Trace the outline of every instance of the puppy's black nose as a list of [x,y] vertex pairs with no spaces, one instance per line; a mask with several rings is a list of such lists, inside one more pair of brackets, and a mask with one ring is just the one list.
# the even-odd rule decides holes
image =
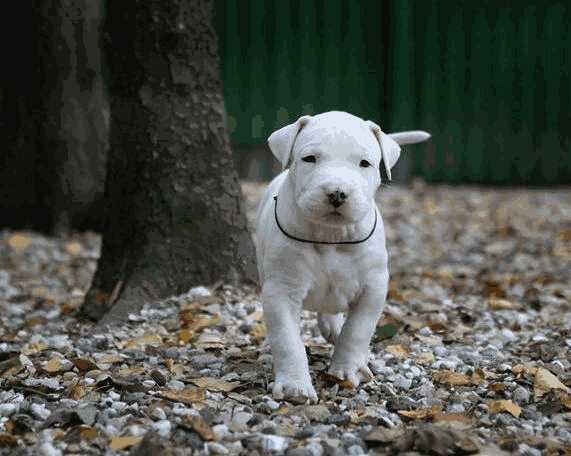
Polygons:
[[344,192],[340,191],[336,191],[328,194],[329,202],[334,208],[338,208],[339,207],[346,201],[347,197],[347,196]]

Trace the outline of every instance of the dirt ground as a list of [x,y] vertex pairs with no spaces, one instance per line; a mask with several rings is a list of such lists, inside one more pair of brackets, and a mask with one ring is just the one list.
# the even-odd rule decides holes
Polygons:
[[[391,275],[389,298],[371,347],[370,366],[376,378],[355,390],[325,375],[332,348],[319,335],[312,312],[304,315],[303,329],[313,377],[321,401],[316,406],[275,401],[271,396],[271,355],[264,341],[265,331],[258,294],[254,288],[205,284],[146,308],[122,326],[100,333],[76,315],[95,268],[101,240],[89,232],[58,240],[29,232],[0,231],[0,455],[114,454],[150,455],[279,454],[316,456],[375,454],[532,454],[571,454],[571,189],[489,189],[424,185],[418,182],[409,187],[391,186],[380,193],[379,202],[387,230]],[[248,211],[251,216],[264,185],[244,183]]]

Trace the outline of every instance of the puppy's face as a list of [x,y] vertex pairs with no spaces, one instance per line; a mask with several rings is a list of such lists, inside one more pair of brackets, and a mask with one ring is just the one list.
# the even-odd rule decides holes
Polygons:
[[313,223],[335,226],[355,223],[363,219],[373,206],[375,194],[381,182],[379,170],[381,155],[379,143],[368,125],[361,119],[346,114],[321,118],[317,115],[301,129],[294,143],[290,163],[290,171],[293,181],[296,202],[302,214]]

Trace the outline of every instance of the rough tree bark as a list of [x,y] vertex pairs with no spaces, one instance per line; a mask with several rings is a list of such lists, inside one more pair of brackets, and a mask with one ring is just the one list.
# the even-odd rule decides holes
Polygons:
[[40,2],[15,2],[9,13],[2,16],[0,44],[4,61],[0,78],[0,139],[3,150],[0,156],[0,227],[29,228],[60,233],[72,227],[98,229],[102,224],[101,200],[103,196],[108,129],[99,44],[99,27],[101,20],[101,3],[88,0],[44,0]]
[[101,255],[96,274],[83,306],[84,313],[104,324],[112,323],[139,309],[146,302],[151,302],[171,294],[185,292],[191,285],[212,283],[220,279],[255,278],[253,247],[247,228],[237,175],[232,158],[225,123],[225,114],[216,33],[213,23],[214,5],[212,0],[125,0],[108,3],[106,26],[106,47],[111,83],[111,148],[108,162],[105,201],[108,210]]

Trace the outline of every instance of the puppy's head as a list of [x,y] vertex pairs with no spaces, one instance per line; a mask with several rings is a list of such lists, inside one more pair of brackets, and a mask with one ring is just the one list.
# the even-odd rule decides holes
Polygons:
[[[278,130],[269,137],[268,144],[273,153],[282,164],[283,168],[290,167],[290,175],[294,185],[296,203],[304,216],[315,223],[337,226],[356,223],[364,217],[374,204],[375,193],[381,183],[380,166],[383,166],[389,179],[391,169],[398,160],[400,153],[399,143],[382,131],[379,126],[370,121],[366,121],[345,112],[332,111],[314,116],[302,116],[297,121]],[[422,141],[430,136],[426,134]]]

